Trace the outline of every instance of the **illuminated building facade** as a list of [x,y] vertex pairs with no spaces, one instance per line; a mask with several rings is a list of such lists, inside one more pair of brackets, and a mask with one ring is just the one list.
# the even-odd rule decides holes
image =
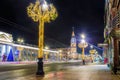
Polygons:
[[[37,61],[38,49],[38,47],[34,45],[26,44],[24,43],[23,45],[22,43],[18,44],[14,43],[12,36],[13,35],[3,32],[0,31],[0,62],[3,61]],[[58,51],[47,49],[43,49],[44,54],[43,55],[44,60],[52,60],[50,61],[54,60],[58,60],[57,58],[59,57],[55,56],[60,52]],[[49,59],[46,58],[48,57]]]
[[106,51],[106,56],[108,59],[108,63],[116,74],[117,68],[119,65],[120,67],[120,0],[106,0],[105,5],[105,24],[104,33],[105,43],[109,44],[108,45]]
[[12,47],[12,45],[9,45],[13,42],[12,35],[2,32],[0,32],[0,61],[6,61],[7,56],[10,51],[10,50]]
[[0,61],[32,61],[37,60],[37,48],[24,45],[20,44],[15,44],[13,40],[12,35],[4,32],[0,32]]
[[71,48],[70,46],[71,50],[70,48],[71,59],[72,58],[74,59],[77,58],[77,48],[76,43],[77,43],[74,31],[74,28],[73,28],[71,40],[71,46],[70,44]]
[[[0,62],[3,61],[37,61],[38,49],[38,48],[39,47],[28,44],[23,43],[25,44],[19,43],[21,44],[19,44],[14,41],[13,42],[13,38],[12,35],[7,33],[3,32],[0,31]],[[43,49],[44,53],[43,56],[43,60],[46,61],[46,60],[49,61],[63,61],[72,59],[76,59],[77,57],[77,53],[76,40],[74,32],[74,29],[72,33],[71,43],[71,47],[67,48],[63,48],[49,49]]]

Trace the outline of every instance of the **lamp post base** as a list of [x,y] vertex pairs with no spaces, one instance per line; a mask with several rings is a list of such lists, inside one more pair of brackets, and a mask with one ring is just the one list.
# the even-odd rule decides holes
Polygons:
[[43,65],[43,60],[42,62],[43,58],[38,58],[38,68],[36,74],[36,75],[43,76],[44,76]]
[[85,65],[85,60],[83,58],[83,65]]

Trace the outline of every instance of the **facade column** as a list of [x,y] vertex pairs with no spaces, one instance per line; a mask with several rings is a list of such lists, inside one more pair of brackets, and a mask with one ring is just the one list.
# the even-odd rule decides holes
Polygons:
[[9,52],[8,51],[8,45],[5,45],[5,51],[4,55],[8,56]]
[[117,67],[119,64],[119,57],[117,56],[119,56],[118,52],[119,54],[118,45],[118,41],[115,37],[114,40],[114,61],[113,70],[116,75],[117,71]]
[[19,50],[19,54],[18,57],[19,55],[18,60],[21,61],[22,60],[21,56],[22,58],[22,52],[23,48],[21,47],[17,47],[17,50]]
[[34,59],[33,54],[34,51],[32,49],[30,55],[31,59],[29,60],[33,61],[33,57]]
[[116,39],[114,39],[114,67],[116,68],[119,64],[119,57],[118,59],[119,54],[118,51],[119,53],[118,46],[118,40]]

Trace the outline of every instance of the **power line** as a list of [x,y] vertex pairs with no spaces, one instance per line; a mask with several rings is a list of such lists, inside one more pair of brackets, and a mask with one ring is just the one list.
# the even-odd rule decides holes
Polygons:
[[51,41],[52,41],[52,42],[54,45],[55,46],[59,47],[58,46],[58,45],[62,47],[67,47],[69,46],[57,40],[50,38],[49,38],[45,36],[45,37],[47,41],[45,42],[49,41],[47,42]]
[[21,31],[28,32],[32,34],[33,34],[34,31],[24,27],[24,26],[17,24],[14,22],[8,20],[1,17],[0,18],[0,22],[2,22],[9,25],[10,26],[14,27],[21,30]]
[[[10,21],[1,17],[0,18],[0,22],[2,22],[16,28],[26,32],[32,33],[33,35],[33,30],[28,29],[30,30],[27,29],[29,28],[25,28],[25,27],[15,23],[15,22]],[[45,36],[46,38],[53,41],[54,42],[61,44],[62,46],[66,46],[66,45],[54,39],[49,38]]]
[[90,45],[91,45],[96,48],[103,51],[104,50],[92,44],[88,43]]

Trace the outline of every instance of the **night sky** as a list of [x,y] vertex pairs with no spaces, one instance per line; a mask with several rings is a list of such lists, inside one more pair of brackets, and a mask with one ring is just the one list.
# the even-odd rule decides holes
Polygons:
[[[83,33],[86,35],[86,39],[89,43],[97,45],[97,43],[102,43],[104,40],[103,36],[104,24],[104,0],[45,0],[52,3],[53,3],[56,8],[57,8],[58,14],[59,15],[56,20],[51,22],[52,23],[46,23],[45,26],[45,39],[49,39],[60,42],[66,45],[70,45],[71,34],[72,32],[72,27],[74,27],[75,33],[78,42],[80,39],[80,34]],[[34,44],[36,45],[37,44],[38,36],[38,23],[34,22],[33,21],[32,19],[28,17],[26,9],[30,2],[34,3],[36,1],[34,0],[0,0],[0,31],[2,31],[10,33],[13,35],[15,41],[18,37],[21,37],[25,39],[25,43]]]

